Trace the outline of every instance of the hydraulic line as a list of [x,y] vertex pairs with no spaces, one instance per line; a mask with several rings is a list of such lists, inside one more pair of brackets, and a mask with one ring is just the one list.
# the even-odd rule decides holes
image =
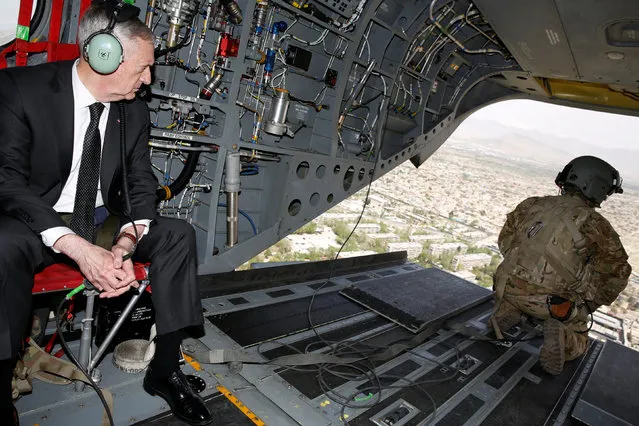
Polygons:
[[156,191],[157,202],[169,200],[179,193],[183,191],[194,174],[198,164],[200,153],[200,151],[194,151],[189,153],[189,154],[182,170],[178,176],[170,185],[162,187]]
[[372,60],[365,71],[360,80],[353,90],[351,94],[345,103],[344,107],[339,120],[338,127],[341,128],[347,112],[352,108],[353,104],[363,88],[366,83],[376,64],[376,60]]
[[161,7],[168,16],[169,28],[166,43],[166,48],[172,48],[176,46],[180,29],[185,22],[189,22],[198,9],[198,2],[191,0],[166,0],[161,3]]
[[[239,214],[246,218],[249,223],[250,224],[253,231],[254,235],[258,235],[258,231],[254,221],[253,220],[246,212],[240,209],[238,209]],[[227,208],[227,204],[223,203],[218,203],[218,207]]]
[[155,13],[156,4],[156,0],[149,0],[147,6],[147,11],[145,17],[145,23],[147,27],[152,28],[153,24],[153,20]]
[[211,145],[195,146],[180,144],[175,144],[153,141],[149,141],[148,145],[152,147],[166,149],[181,151],[189,151],[210,152],[214,153],[218,152],[219,147],[216,145]]
[[433,9],[435,4],[438,0],[433,0],[430,5],[429,10],[429,17],[431,21],[439,30],[456,44],[460,49],[466,53],[471,54],[499,54],[506,58],[506,55],[501,50],[493,49],[480,49],[472,50],[468,49],[457,39],[440,24],[438,20],[434,19],[433,13]]

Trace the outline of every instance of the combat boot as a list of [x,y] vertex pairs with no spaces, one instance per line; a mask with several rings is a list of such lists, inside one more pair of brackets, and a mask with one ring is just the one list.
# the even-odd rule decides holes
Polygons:
[[506,332],[516,325],[520,324],[522,319],[521,312],[515,311],[509,311],[502,315],[496,315],[496,321],[498,326],[502,332]]
[[515,308],[510,304],[502,303],[494,314],[494,321],[502,333],[507,331],[516,325],[520,324],[522,320],[522,312]]
[[564,325],[559,320],[553,319],[544,320],[543,327],[543,334],[544,338],[543,345],[539,354],[539,359],[541,367],[547,372],[553,375],[558,375],[562,372],[565,359],[565,340],[566,338]]

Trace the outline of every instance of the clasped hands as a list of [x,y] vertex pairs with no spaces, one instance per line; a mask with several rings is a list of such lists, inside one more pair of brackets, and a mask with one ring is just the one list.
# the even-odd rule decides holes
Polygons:
[[116,243],[110,251],[94,245],[95,253],[87,257],[84,268],[79,265],[81,270],[86,278],[101,292],[99,298],[111,298],[119,296],[129,290],[130,287],[138,288],[139,284],[135,278],[133,263],[131,259],[123,260],[124,256],[131,252],[128,249]]
[[132,259],[123,260],[124,256],[130,253],[133,248],[133,244],[125,238],[117,241],[110,251],[95,245],[74,234],[67,234],[56,242],[55,247],[76,262],[84,276],[100,293],[99,298],[111,298],[119,296],[127,291],[132,287],[136,288],[140,285],[136,280]]

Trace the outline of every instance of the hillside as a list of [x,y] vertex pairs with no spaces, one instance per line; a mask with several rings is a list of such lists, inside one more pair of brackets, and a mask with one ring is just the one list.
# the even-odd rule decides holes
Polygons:
[[494,121],[469,117],[453,136],[454,140],[447,142],[447,144],[455,143],[458,148],[477,149],[487,154],[506,159],[544,166],[551,166],[555,169],[562,167],[574,157],[582,155],[595,155],[607,161],[620,171],[623,179],[628,185],[639,189],[639,141],[636,150],[608,148],[589,144],[574,138],[564,138],[544,133],[542,124],[539,130],[528,130],[507,126]]
[[[502,142],[491,143],[486,150],[480,149],[482,145],[479,141],[469,141],[453,137],[420,168],[414,172],[416,181],[411,184],[423,187],[428,182],[430,202],[424,207],[438,209],[442,205],[446,206],[443,211],[453,204],[460,206],[470,217],[476,217],[479,205],[486,213],[484,220],[493,233],[495,238],[508,212],[527,196],[555,194],[558,190],[553,181],[557,173],[564,163],[563,159],[557,167],[543,160],[543,156],[537,161],[532,161],[527,157],[513,155],[508,151],[518,145],[530,145],[532,139],[520,138],[513,139],[512,145]],[[611,196],[602,206],[600,211],[611,223],[619,235],[629,255],[631,264],[635,270],[639,270],[639,188],[624,180],[624,193]],[[429,183],[438,177],[443,177],[448,183],[445,191]],[[466,179],[470,174],[473,179]],[[573,157],[568,155],[568,161]]]

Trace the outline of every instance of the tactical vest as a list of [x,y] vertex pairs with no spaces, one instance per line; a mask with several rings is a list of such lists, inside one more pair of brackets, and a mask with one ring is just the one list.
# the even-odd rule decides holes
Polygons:
[[512,249],[508,252],[504,261],[502,271],[531,285],[539,287],[537,290],[560,296],[574,301],[578,298],[586,299],[592,289],[591,268],[588,264],[589,252],[586,242],[579,229],[593,210],[577,197],[562,196],[548,198],[543,202],[531,207],[519,225],[512,242]]

